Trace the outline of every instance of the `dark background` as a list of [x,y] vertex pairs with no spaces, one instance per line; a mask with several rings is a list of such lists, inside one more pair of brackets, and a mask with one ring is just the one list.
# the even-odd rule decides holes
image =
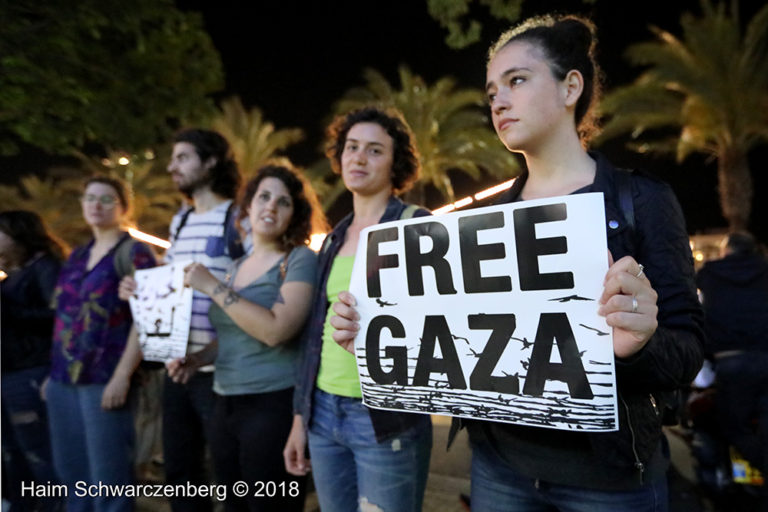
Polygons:
[[[473,7],[472,14],[484,23],[482,41],[463,50],[451,50],[444,42],[446,33],[428,14],[425,0],[355,1],[346,0],[309,2],[177,0],[178,8],[202,12],[206,28],[221,56],[226,74],[226,87],[217,97],[240,95],[246,107],[258,106],[278,128],[302,127],[308,137],[287,152],[298,165],[308,166],[320,156],[319,150],[332,105],[349,88],[363,83],[362,72],[367,66],[381,71],[394,86],[399,87],[397,68],[402,63],[431,83],[445,75],[456,77],[460,86],[485,87],[485,50],[509,24],[491,18],[484,6]],[[632,81],[641,70],[629,67],[622,54],[631,43],[652,38],[648,27],[653,24],[680,36],[680,16],[685,11],[700,13],[699,0],[648,1],[598,0],[591,5],[580,1],[526,0],[523,5],[523,16],[552,12],[589,14],[596,23],[599,35],[599,59],[606,76],[605,88]],[[670,182],[679,198],[691,233],[725,229],[726,223],[720,212],[717,194],[716,161],[696,153],[679,165],[670,157],[642,156],[624,149],[624,140],[615,139],[600,148],[618,166],[642,168]],[[764,144],[750,153],[755,195],[751,228],[763,242],[768,241],[766,194],[768,186],[765,170],[768,159],[768,145]],[[57,160],[26,150],[24,155],[4,161],[14,172],[39,172]],[[493,180],[476,182],[462,178],[455,187],[459,198],[495,184]],[[746,0],[738,2],[743,26],[759,8],[763,2]],[[13,180],[9,173],[1,181]],[[426,205],[435,208],[442,202]]]

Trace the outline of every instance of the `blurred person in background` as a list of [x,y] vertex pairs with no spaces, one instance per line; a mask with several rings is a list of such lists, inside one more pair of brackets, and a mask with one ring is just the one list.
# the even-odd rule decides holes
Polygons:
[[10,503],[10,512],[33,510],[59,510],[61,500],[55,497],[43,498],[38,504],[33,497],[21,498],[21,482],[57,483],[51,460],[47,413],[40,395],[40,388],[50,369],[51,336],[54,318],[51,299],[67,248],[48,232],[41,218],[34,212],[17,210],[0,212],[0,268],[8,275],[0,284],[0,347],[2,351],[2,423],[3,493]]
[[135,338],[129,304],[118,297],[118,285],[123,275],[119,263],[127,259],[132,270],[154,267],[155,256],[149,246],[134,240],[124,229],[131,211],[130,195],[125,182],[109,177],[92,177],[86,183],[81,201],[83,216],[93,233],[92,241],[75,249],[61,270],[54,297],[56,309],[50,375],[44,394],[47,400],[54,464],[60,480],[70,488],[66,503],[68,512],[91,511],[129,511],[133,509],[133,498],[122,496],[77,497],[73,486],[77,483],[115,485],[133,483],[134,428],[132,412],[127,399],[133,373],[142,358],[136,344],[127,345],[129,331]]

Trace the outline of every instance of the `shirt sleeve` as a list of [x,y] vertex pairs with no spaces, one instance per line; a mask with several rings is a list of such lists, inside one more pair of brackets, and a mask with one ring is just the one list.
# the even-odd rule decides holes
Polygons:
[[317,271],[317,255],[308,248],[302,246],[293,250],[288,260],[288,267],[286,273],[285,282],[297,281],[311,284],[315,283]]
[[153,250],[146,244],[141,242],[134,242],[131,252],[131,260],[135,269],[145,269],[155,267],[157,264],[157,260]]

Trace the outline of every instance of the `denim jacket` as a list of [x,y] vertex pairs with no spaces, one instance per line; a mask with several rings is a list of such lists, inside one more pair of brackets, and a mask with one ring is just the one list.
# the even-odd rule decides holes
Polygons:
[[[327,293],[327,283],[333,261],[344,242],[347,230],[353,219],[352,212],[336,225],[325,241],[318,257],[318,271],[314,298],[309,318],[300,339],[302,346],[294,395],[294,414],[301,414],[306,429],[309,425],[312,411],[312,399],[319,369],[322,345],[322,337],[329,304]],[[421,423],[430,421],[429,415],[390,411],[368,408],[378,442],[401,433],[408,429]],[[389,200],[384,213],[379,223],[399,220],[407,205],[393,195]],[[414,217],[426,216],[430,214],[427,210],[419,209],[414,213]]]

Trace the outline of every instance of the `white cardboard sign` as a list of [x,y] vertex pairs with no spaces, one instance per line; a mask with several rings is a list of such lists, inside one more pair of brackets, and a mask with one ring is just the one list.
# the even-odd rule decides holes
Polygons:
[[185,356],[190,328],[193,289],[183,286],[183,270],[191,261],[174,263],[145,270],[136,270],[134,278],[137,283],[136,293],[129,301],[144,360],[164,362]]
[[588,193],[488,207],[444,215],[383,223],[362,231],[349,289],[357,299],[361,329],[354,343],[364,401],[369,407],[476,418],[564,430],[611,431],[618,429],[612,331],[597,311],[608,260],[603,194]]

